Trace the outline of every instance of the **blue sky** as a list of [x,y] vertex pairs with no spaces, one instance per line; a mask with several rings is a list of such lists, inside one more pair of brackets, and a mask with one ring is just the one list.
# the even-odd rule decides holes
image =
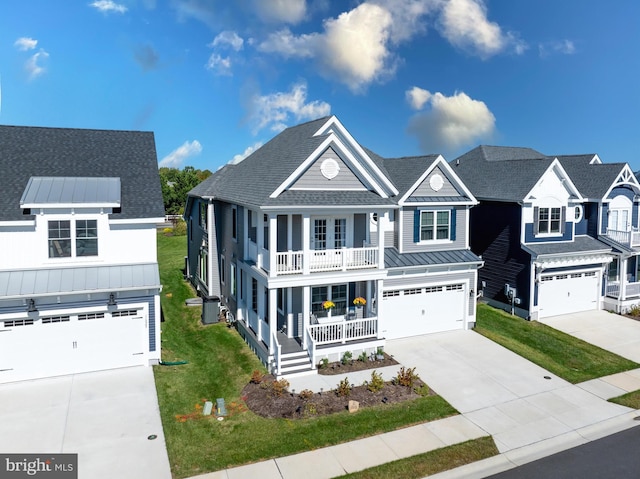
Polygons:
[[547,154],[597,153],[604,162],[629,162],[634,170],[640,169],[640,3],[635,0],[598,1],[590,0],[397,0],[337,1],[321,0],[3,0],[0,6],[0,124],[13,125],[146,130],[154,131],[161,165],[215,169],[258,148],[285,127],[334,113],[361,144],[386,157],[441,153],[449,160],[480,144],[528,146]]

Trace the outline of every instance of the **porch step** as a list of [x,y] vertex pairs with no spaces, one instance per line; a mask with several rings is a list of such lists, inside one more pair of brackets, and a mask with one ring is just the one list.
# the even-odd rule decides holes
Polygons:
[[283,354],[280,363],[280,371],[278,376],[285,376],[300,373],[306,373],[312,371],[312,364],[307,352],[303,351],[298,352]]

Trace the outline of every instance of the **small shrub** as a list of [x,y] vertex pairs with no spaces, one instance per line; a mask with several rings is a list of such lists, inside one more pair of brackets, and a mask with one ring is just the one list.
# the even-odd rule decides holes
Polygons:
[[342,357],[341,362],[343,365],[347,365],[352,359],[352,353],[349,351],[345,351]]
[[316,404],[312,403],[306,403],[304,407],[304,413],[307,415],[315,415],[318,413]]
[[328,368],[329,363],[328,358],[324,357],[326,358],[322,358],[319,363],[319,368],[322,369]]
[[254,370],[251,377],[250,382],[254,384],[261,384],[264,378],[264,374],[262,372],[258,370]]
[[285,379],[282,379],[274,381],[271,384],[272,394],[277,397],[280,397],[284,395],[284,394],[287,390],[289,386],[289,382]]
[[428,385],[423,383],[423,384],[418,387],[414,388],[414,391],[418,394],[423,397],[428,397],[431,393],[430,389]]
[[395,379],[395,382],[400,385],[412,388],[416,382],[420,379],[418,375],[414,372],[416,368],[406,368],[402,366],[399,371]]
[[186,222],[182,220],[179,220],[174,223],[173,234],[177,236],[185,236],[187,232],[187,227]]
[[381,374],[374,370],[371,374],[371,380],[367,382],[367,389],[372,392],[377,392],[383,389],[385,385],[384,381]]
[[636,304],[636,305],[631,306],[628,312],[629,315],[636,317],[640,317],[640,304]]
[[363,351],[358,357],[358,361],[365,362],[367,361],[368,357],[366,351]]
[[162,231],[164,235],[169,235],[173,233],[173,228],[169,227],[165,227]]
[[383,356],[384,354],[384,352],[383,347],[378,347],[376,352],[376,356],[377,355]]
[[340,397],[347,397],[350,395],[351,391],[351,385],[347,377],[344,378],[344,379],[340,381],[336,389],[336,395]]
[[299,393],[299,397],[305,401],[309,399],[313,396],[314,392],[308,389],[304,389]]

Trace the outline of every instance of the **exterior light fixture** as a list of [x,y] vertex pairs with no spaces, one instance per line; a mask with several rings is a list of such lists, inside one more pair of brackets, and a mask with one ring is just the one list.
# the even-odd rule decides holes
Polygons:
[[36,306],[35,301],[34,299],[29,299],[28,301],[28,305],[27,312],[37,312],[38,310]]
[[117,304],[115,297],[116,296],[112,293],[110,293],[109,298],[107,305],[108,306],[116,306]]

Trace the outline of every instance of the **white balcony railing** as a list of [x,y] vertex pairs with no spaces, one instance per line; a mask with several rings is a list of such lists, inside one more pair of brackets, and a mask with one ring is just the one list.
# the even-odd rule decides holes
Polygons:
[[362,248],[349,248],[318,250],[311,250],[308,258],[305,258],[302,251],[294,251],[280,252],[276,253],[276,274],[298,274],[302,273],[306,262],[308,262],[310,272],[334,271],[359,269],[378,268],[378,247],[366,247]]
[[633,247],[640,246],[640,233],[636,228],[631,229],[633,230],[627,231],[617,230],[611,229],[607,229],[606,236],[619,243],[628,246]]
[[[625,285],[625,298],[630,298],[640,296],[640,282],[632,282]],[[616,282],[617,283],[608,283],[606,287],[606,295],[610,297],[619,298],[620,296],[620,284]]]
[[310,336],[316,345],[321,345],[335,343],[344,343],[347,341],[357,340],[377,337],[378,322],[376,317],[363,319],[347,320],[344,317],[333,322],[326,322],[322,324],[318,324],[310,325],[308,329]]

